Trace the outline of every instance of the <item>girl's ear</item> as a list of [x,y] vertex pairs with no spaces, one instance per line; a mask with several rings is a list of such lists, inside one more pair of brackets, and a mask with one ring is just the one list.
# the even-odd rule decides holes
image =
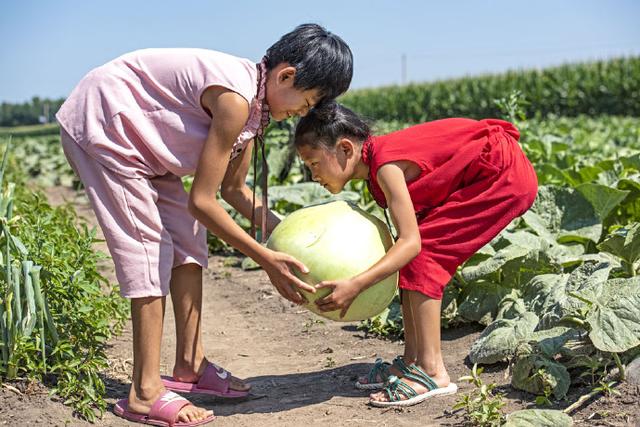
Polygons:
[[345,157],[345,158],[349,158],[354,154],[355,148],[354,143],[351,139],[342,137],[344,138],[339,139],[336,145],[337,148],[342,152]]

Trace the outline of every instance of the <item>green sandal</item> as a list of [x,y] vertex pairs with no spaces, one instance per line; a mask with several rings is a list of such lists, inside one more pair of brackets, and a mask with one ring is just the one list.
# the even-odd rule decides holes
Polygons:
[[[355,383],[355,387],[361,390],[378,390],[383,388],[388,379],[392,375],[388,369],[393,366],[404,374],[405,372],[409,372],[407,366],[404,361],[403,356],[398,355],[391,363],[385,362],[380,358],[376,359],[374,366],[369,372],[367,378],[367,382],[364,383],[359,380]],[[374,382],[378,378],[382,379],[382,382]]]
[[[390,401],[378,401],[370,399],[369,403],[373,406],[380,407],[400,407],[411,406],[420,403],[429,398],[434,396],[455,394],[457,391],[457,384],[451,383],[445,387],[438,387],[434,380],[414,363],[407,368],[408,372],[404,374],[403,378],[399,378],[393,375],[389,376],[387,384],[384,389]],[[415,389],[405,382],[404,378],[408,379],[424,386],[428,391],[421,394],[417,393]]]

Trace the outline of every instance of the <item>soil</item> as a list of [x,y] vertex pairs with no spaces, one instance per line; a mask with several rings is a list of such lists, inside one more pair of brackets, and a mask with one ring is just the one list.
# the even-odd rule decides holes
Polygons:
[[[459,393],[454,396],[439,397],[406,409],[380,409],[367,406],[367,393],[354,389],[353,384],[358,376],[366,373],[377,356],[389,360],[402,352],[402,343],[371,337],[357,329],[357,323],[339,323],[325,320],[283,299],[277,294],[263,271],[243,271],[226,257],[212,256],[204,277],[203,338],[208,357],[253,385],[251,396],[240,401],[188,396],[194,403],[213,409],[217,417],[211,426],[412,426],[463,425],[463,412],[451,413],[451,407],[473,386],[458,381]],[[40,384],[18,381],[0,386],[0,425],[23,426],[34,424],[52,426],[77,426],[90,424],[75,417],[70,409]],[[640,426],[640,388],[624,383],[618,387],[621,396],[595,398],[572,414],[576,425]],[[123,333],[109,343],[110,369],[104,373],[109,410],[96,426],[134,426],[109,412],[114,403],[127,395],[132,365],[131,327],[128,323]],[[467,325],[442,331],[442,344],[446,365],[453,380],[469,373],[470,366],[467,356],[470,347],[482,330],[480,326]],[[505,413],[525,408],[534,408],[532,396],[512,389],[506,363],[487,367],[482,377],[485,383],[496,383],[504,394]],[[56,204],[68,201],[74,204],[78,213],[93,224],[97,224],[85,198],[68,189],[58,187],[47,190],[50,202]],[[167,304],[161,371],[170,375],[174,355],[175,335],[171,305]],[[562,409],[590,390],[573,388],[570,397],[553,408]],[[112,265],[108,262],[101,268],[110,281],[115,281]],[[103,244],[96,249],[106,250]]]

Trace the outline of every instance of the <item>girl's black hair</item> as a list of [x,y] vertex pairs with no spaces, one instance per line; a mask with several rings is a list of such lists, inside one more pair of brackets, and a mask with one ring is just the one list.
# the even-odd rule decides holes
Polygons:
[[321,146],[330,149],[334,149],[338,139],[344,137],[354,138],[359,142],[364,141],[370,137],[371,133],[370,127],[367,122],[351,110],[332,100],[323,102],[314,108],[310,110],[308,114],[300,119],[296,127],[294,139],[294,143],[296,147],[308,145],[315,149]]
[[267,69],[271,70],[279,64],[285,62],[296,68],[296,74],[294,80],[294,87],[304,90],[318,89],[323,99],[333,99],[348,90],[353,74],[353,57],[350,48],[340,37],[328,31],[320,25],[310,23],[300,25],[290,32],[283,36],[267,50]]

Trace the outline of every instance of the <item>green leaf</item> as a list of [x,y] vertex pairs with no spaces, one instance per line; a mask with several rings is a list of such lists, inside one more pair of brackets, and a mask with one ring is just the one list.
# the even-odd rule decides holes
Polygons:
[[640,192],[640,174],[634,174],[621,179],[618,182],[618,187],[621,189],[629,189],[628,191],[634,190],[635,191]]
[[629,279],[614,279],[607,281],[602,288],[597,290],[596,294],[592,293],[578,292],[579,295],[592,300],[593,304],[588,312],[586,320],[592,328],[589,336],[596,348],[603,351],[612,352],[623,352],[640,345],[640,276]]
[[448,324],[459,316],[458,307],[458,298],[461,293],[460,288],[453,286],[447,286],[445,289],[441,305],[441,319],[443,327],[447,327]]
[[261,268],[261,266],[251,258],[250,257],[246,257],[242,260],[241,264],[241,268],[246,271],[252,270],[256,270]]
[[521,297],[521,293],[518,289],[513,289],[510,294],[505,296],[500,302],[498,307],[498,311],[496,315],[496,319],[513,319],[517,318],[523,314],[528,311],[523,299]]
[[620,161],[625,168],[630,169],[634,169],[638,171],[640,171],[640,153],[634,155],[626,157],[622,157],[621,156]]
[[290,166],[289,164],[295,157],[295,150],[292,145],[285,144],[285,145],[279,147],[273,146],[270,147],[267,159],[269,174],[275,177],[277,181],[281,181],[286,177],[285,173]]
[[500,319],[493,322],[484,330],[472,346],[469,355],[471,363],[490,364],[498,362],[514,354],[517,344],[532,334],[538,323],[538,318],[533,312],[527,312],[514,319]]
[[526,307],[531,311],[542,317],[551,307],[561,300],[566,299],[565,290],[564,290],[570,274],[544,274],[532,278],[528,283],[524,285],[523,299]]
[[360,195],[354,192],[345,191],[337,195],[333,195],[328,191],[317,183],[313,182],[305,182],[291,185],[279,186],[273,186],[268,189],[269,201],[271,206],[275,205],[279,202],[284,202],[295,205],[296,208],[303,207],[314,204],[325,202],[331,200],[344,200],[354,202],[360,201]]
[[[513,372],[511,384],[514,388],[522,390],[538,395],[543,395],[546,387],[550,388],[556,398],[560,399],[566,396],[570,383],[570,376],[565,366],[541,354],[533,354],[522,357],[517,360],[513,368]],[[543,376],[537,375],[539,371],[543,371]]]
[[476,282],[465,289],[466,294],[459,305],[458,312],[465,319],[478,322],[482,324],[487,325],[493,321],[496,315],[500,301],[512,290],[491,282]]
[[[587,300],[597,293],[607,280],[612,267],[610,262],[599,260],[585,261],[585,262],[569,274],[563,287],[548,289],[549,284],[553,282],[553,278],[547,278],[541,282],[531,282],[527,285],[533,287],[525,290],[524,297],[525,301],[529,301],[530,309],[541,314],[541,328],[547,329],[556,325],[559,320],[565,316],[574,314],[586,304],[569,294],[581,292]],[[547,290],[547,297],[536,298],[533,294],[541,286]]]
[[501,427],[569,427],[573,425],[573,421],[570,416],[559,410],[535,409],[526,409],[513,412],[507,416],[506,423]]
[[616,208],[625,198],[630,192],[603,185],[590,183],[580,184],[576,189],[591,203],[594,208],[596,214],[601,221],[604,221],[612,210]]
[[613,254],[625,260],[628,264],[633,265],[640,257],[640,222],[636,222],[626,227],[617,230],[615,234],[603,241],[598,247],[599,249]]
[[581,333],[577,329],[559,326],[550,329],[534,332],[529,338],[529,344],[535,345],[538,350],[550,358],[552,358],[562,350],[564,345],[570,340],[575,340],[581,337]]
[[463,278],[466,282],[474,281],[496,272],[508,262],[520,258],[524,258],[532,249],[516,245],[512,245],[500,250],[492,257],[473,266],[463,268],[461,274]]
[[531,209],[522,216],[525,221],[539,236],[546,238],[552,236],[558,241],[562,242],[573,241],[585,242],[589,240],[595,242],[599,240],[602,230],[602,223],[591,203],[579,192],[572,188],[565,188],[548,185],[539,187],[538,195]]
[[563,173],[564,172],[552,163],[544,163],[536,166],[536,170],[538,174],[539,178],[539,185],[553,184],[557,185],[568,184],[570,183],[570,179]]

